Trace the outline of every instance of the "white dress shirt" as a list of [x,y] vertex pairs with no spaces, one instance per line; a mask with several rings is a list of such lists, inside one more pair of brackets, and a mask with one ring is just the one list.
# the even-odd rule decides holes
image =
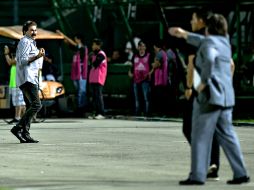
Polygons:
[[29,59],[34,56],[38,55],[39,51],[37,47],[36,48],[36,44],[35,40],[25,35],[20,41],[18,44],[16,54],[17,61],[16,66],[16,83],[18,87],[25,83],[25,82],[29,82],[34,84],[38,84],[38,77],[39,69],[42,68],[43,57],[40,58],[30,63],[29,64]]

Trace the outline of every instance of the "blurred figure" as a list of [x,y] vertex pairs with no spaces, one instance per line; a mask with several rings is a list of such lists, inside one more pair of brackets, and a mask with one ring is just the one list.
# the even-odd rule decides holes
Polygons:
[[108,57],[108,63],[112,64],[119,63],[117,64],[121,63],[124,63],[125,61],[123,56],[121,50],[117,49],[114,49],[112,53],[111,57]]
[[6,61],[11,68],[10,73],[10,77],[9,86],[11,94],[12,99],[12,103],[15,108],[15,116],[12,120],[8,122],[10,124],[19,122],[19,121],[21,117],[25,112],[26,107],[22,91],[16,86],[16,62],[15,55],[14,53],[10,53],[10,50],[8,46],[6,45],[4,48],[4,53]]
[[169,73],[168,71],[169,76],[168,76],[170,84],[170,85],[175,87],[176,89],[177,79],[177,68],[178,70],[177,66],[176,55],[172,49],[173,48],[167,48],[166,51],[167,56],[168,60],[168,69]]
[[[134,52],[135,54],[138,48],[138,43],[141,39],[138,37],[134,37],[133,40],[133,42],[129,41],[126,43],[125,52],[127,56],[127,63],[124,64],[128,64],[129,61],[130,65],[134,54]],[[134,44],[135,47],[134,48],[132,44]]]
[[[128,73],[129,77],[133,78],[133,86],[135,102],[135,115],[140,115],[140,114],[141,108],[140,110],[141,99],[145,100],[144,101],[144,115],[147,116],[149,115],[150,99],[150,79],[149,75],[150,67],[150,55],[151,54],[146,51],[146,45],[143,41],[139,41],[138,46],[138,52],[133,56],[131,69],[130,69]],[[142,91],[142,96],[140,96],[140,95]]]
[[165,49],[167,55],[168,63],[168,74],[169,90],[170,106],[171,110],[170,108],[172,114],[177,112],[177,108],[179,92],[179,84],[180,74],[179,69],[180,71],[180,65],[178,65],[177,59],[175,51],[168,45]]
[[55,65],[54,64],[54,59],[52,55],[47,53],[46,53],[43,59],[42,76],[42,80],[51,81],[56,81],[57,75],[57,69]]
[[133,52],[131,42],[127,42],[126,44],[125,51],[127,57],[127,61],[131,62],[131,60],[133,56]]
[[63,36],[65,40],[65,42],[69,44],[73,47],[74,47],[74,52],[71,69],[71,78],[75,87],[77,91],[77,100],[78,108],[77,113],[79,114],[85,111],[85,107],[87,106],[87,85],[88,65],[88,49],[86,45],[84,43],[81,35],[77,34],[74,36],[74,40],[71,39],[67,36],[58,30],[56,32]]
[[163,40],[159,40],[155,42],[153,46],[155,54],[154,62],[152,64],[152,68],[149,74],[151,78],[152,73],[153,75],[154,73],[154,83],[152,91],[153,91],[153,98],[152,102],[154,111],[158,112],[159,113],[167,113],[165,112],[169,110],[169,106],[168,101],[169,103],[168,92],[169,91],[168,84],[169,84],[168,77],[168,61],[167,54],[163,48]]
[[186,39],[188,43],[199,47],[195,59],[195,67],[196,67],[201,79],[200,83],[196,85],[197,96],[195,97],[193,107],[191,145],[191,171],[188,179],[179,182],[180,185],[203,185],[207,178],[207,171],[210,164],[211,149],[214,135],[223,149],[226,155],[233,172],[233,179],[226,182],[229,184],[240,184],[249,182],[250,180],[246,170],[240,146],[239,138],[238,140],[232,124],[232,113],[235,102],[235,98],[232,77],[232,58],[231,48],[228,37],[227,26],[227,22],[223,15],[217,14],[213,14],[206,20],[206,38],[202,35],[191,33],[175,26],[169,30],[170,34],[177,37]]
[[91,61],[92,67],[90,71],[89,78],[89,82],[91,90],[92,95],[92,99],[95,113],[95,119],[104,119],[105,117],[104,103],[103,96],[103,87],[105,83],[107,74],[107,57],[105,53],[101,48],[102,46],[102,42],[100,39],[96,38],[92,41],[92,48]]

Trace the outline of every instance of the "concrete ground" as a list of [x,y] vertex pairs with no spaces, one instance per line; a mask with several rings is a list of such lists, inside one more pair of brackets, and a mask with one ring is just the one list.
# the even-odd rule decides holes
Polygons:
[[[225,181],[232,178],[232,173],[228,163],[223,152],[221,158],[220,181],[214,182],[207,182],[205,186],[184,187],[178,185],[178,181],[186,178],[189,171],[190,163],[190,151],[189,146],[182,134],[181,129],[182,122],[156,121],[140,121],[113,119],[100,120],[78,119],[47,119],[45,122],[32,124],[31,132],[31,136],[41,141],[37,144],[20,144],[17,140],[9,131],[12,126],[0,121],[0,190],[97,190],[150,190],[203,189],[207,190],[216,189],[222,190],[241,189],[254,189],[254,181],[244,185],[227,185]],[[254,178],[254,127],[246,127],[235,127],[240,139],[244,156],[250,175]]]

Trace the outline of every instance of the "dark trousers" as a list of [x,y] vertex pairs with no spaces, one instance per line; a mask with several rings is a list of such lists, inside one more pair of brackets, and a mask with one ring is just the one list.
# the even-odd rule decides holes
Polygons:
[[135,102],[135,115],[139,115],[140,112],[141,114],[141,110],[140,105],[142,105],[141,100],[143,100],[144,114],[147,116],[149,114],[150,98],[150,86],[149,82],[145,81],[144,81],[140,83],[134,83],[133,86]]
[[192,118],[193,102],[193,96],[191,96],[191,98],[189,100],[185,99],[183,105],[183,128],[182,128],[184,136],[185,136],[189,144],[191,144],[191,136],[192,122]]
[[[194,95],[192,95],[190,99],[185,101],[183,108],[183,129],[182,127],[183,133],[189,144],[191,144],[191,140],[192,124],[192,115],[193,107]],[[213,140],[211,154],[210,165],[216,164],[215,165],[217,166],[217,170],[219,170],[220,163],[219,161],[220,153],[219,144],[215,136],[214,135]]]
[[103,92],[102,94],[103,88],[103,86],[98,83],[90,83],[92,99],[93,107],[96,115],[100,114],[103,115],[105,114],[104,109]]
[[152,103],[151,101],[152,107],[152,111],[156,113],[161,115],[168,114],[170,109],[171,109],[169,105],[170,100],[169,93],[169,87],[167,86],[153,86],[152,91]]
[[29,82],[27,82],[20,86],[20,88],[23,94],[25,103],[26,103],[26,111],[22,117],[17,125],[18,126],[22,127],[23,131],[25,134],[29,134],[29,131],[32,119],[40,110],[42,106],[41,103],[38,92],[38,85],[33,84]]

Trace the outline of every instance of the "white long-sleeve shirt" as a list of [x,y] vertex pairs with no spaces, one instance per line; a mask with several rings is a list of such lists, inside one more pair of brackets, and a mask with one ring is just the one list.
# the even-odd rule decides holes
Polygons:
[[35,40],[25,35],[20,41],[18,44],[16,54],[17,61],[16,66],[16,83],[18,87],[25,83],[26,82],[30,82],[34,84],[38,84],[38,77],[39,69],[42,68],[43,57],[40,58],[30,63],[29,64],[29,59],[34,56],[38,55],[39,51],[37,47],[36,48],[36,44]]

